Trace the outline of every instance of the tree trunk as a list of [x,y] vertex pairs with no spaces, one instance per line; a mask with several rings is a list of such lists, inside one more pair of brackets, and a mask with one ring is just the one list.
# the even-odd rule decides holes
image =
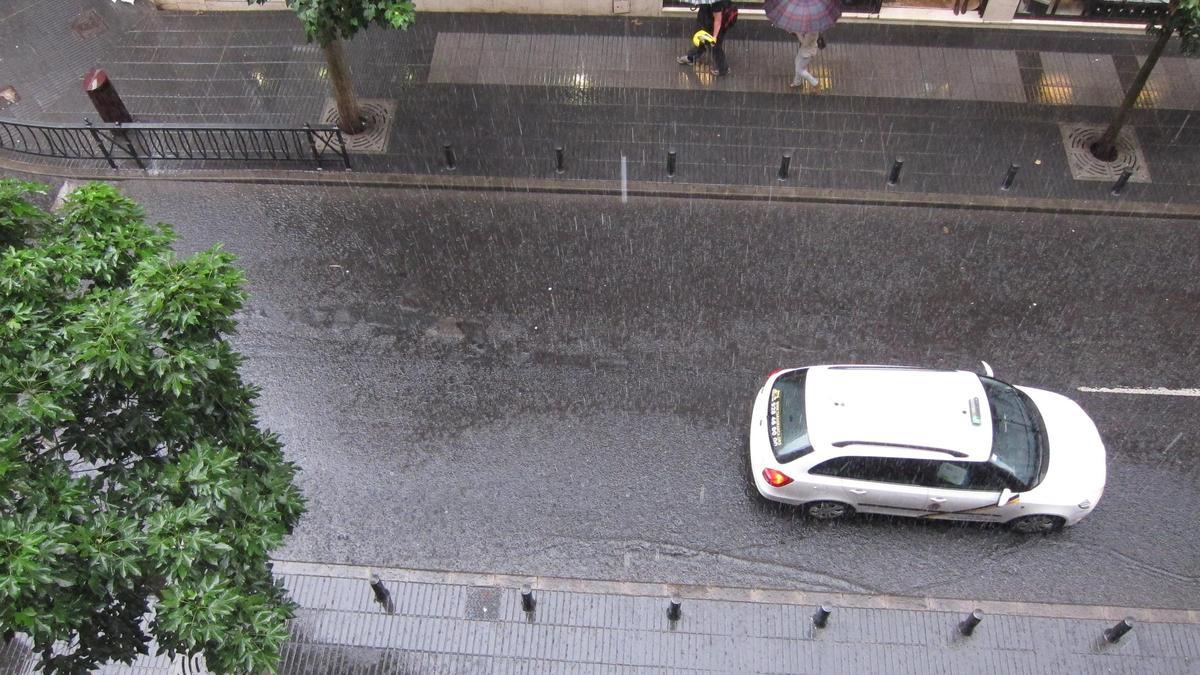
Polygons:
[[338,126],[344,133],[352,135],[362,132],[365,128],[365,123],[355,95],[349,71],[346,65],[340,41],[335,39],[331,41],[323,47],[329,71],[330,81],[334,91],[336,104],[340,120]]
[[1092,155],[1103,161],[1114,161],[1117,156],[1116,142],[1119,134],[1142,91],[1151,73],[1175,30],[1176,15],[1174,11],[1164,20],[1164,28],[1130,87],[1119,109],[1101,138],[1090,147]]

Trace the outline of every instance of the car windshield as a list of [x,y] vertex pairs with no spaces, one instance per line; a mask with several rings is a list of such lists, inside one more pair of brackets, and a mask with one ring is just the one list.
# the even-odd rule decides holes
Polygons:
[[798,370],[781,375],[775,382],[772,388],[768,404],[767,419],[771,448],[778,462],[783,463],[791,461],[812,451],[812,447],[809,438],[805,410],[805,386],[807,370]]
[[979,377],[985,388],[992,419],[993,441],[990,462],[1006,474],[1011,476],[1025,489],[1031,488],[1038,482],[1046,449],[1043,424],[1035,405],[1027,396],[1011,385],[986,377]]

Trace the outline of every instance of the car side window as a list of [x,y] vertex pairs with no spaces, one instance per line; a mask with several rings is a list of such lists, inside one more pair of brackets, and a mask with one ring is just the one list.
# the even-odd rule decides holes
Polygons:
[[923,484],[931,488],[988,491],[998,492],[1007,487],[1005,481],[984,462],[965,462],[921,460],[929,464],[929,470],[925,473],[926,479]]
[[905,485],[912,485],[939,489],[970,490],[998,492],[1009,486],[1004,479],[986,463],[916,459],[853,456],[847,456],[827,460],[810,469],[811,474],[865,481]]
[[846,477],[846,473],[851,457],[839,457],[833,459],[827,460],[813,467],[809,471],[810,474],[837,477]]
[[927,471],[920,461],[898,458],[848,456],[827,460],[809,470],[811,474],[831,476],[854,480],[909,485],[921,485],[923,471]]
[[907,485],[920,485],[923,468],[920,464],[920,460],[915,460],[900,458],[874,458],[867,458],[872,468],[872,480],[889,483]]

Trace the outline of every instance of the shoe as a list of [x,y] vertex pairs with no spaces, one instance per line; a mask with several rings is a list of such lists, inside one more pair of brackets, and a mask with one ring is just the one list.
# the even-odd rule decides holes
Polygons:
[[709,71],[711,75],[718,76],[724,76],[728,75],[728,70],[722,71],[714,67]]
[[693,65],[693,60],[689,56],[685,55],[677,57],[677,62],[681,65]]

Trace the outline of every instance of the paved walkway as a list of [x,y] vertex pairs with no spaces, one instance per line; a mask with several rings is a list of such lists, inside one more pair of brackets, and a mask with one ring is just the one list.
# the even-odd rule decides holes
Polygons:
[[[718,78],[708,73],[708,63],[692,68],[670,67],[681,48],[677,37],[653,37],[441,32],[437,34],[427,82],[471,85],[556,86],[579,89],[632,88],[772,93],[789,93],[795,47],[790,40],[746,40],[730,44],[729,57],[742,65],[736,77]],[[1121,101],[1125,89],[1112,56],[1087,53],[908,45],[833,43],[815,59],[812,70],[821,80],[820,86],[805,89],[803,93],[873,98],[1008,102],[1110,107]],[[1200,110],[1200,59],[1166,56],[1159,61],[1142,99],[1146,107]],[[1145,58],[1134,56],[1139,67]]]
[[[977,605],[965,601],[625,583],[380,569],[395,606],[390,614],[372,599],[367,569],[347,566],[280,562],[274,568],[300,607],[291,627],[292,640],[285,646],[281,673],[323,675],[373,673],[700,673],[707,672],[948,674],[969,673],[1153,673],[1160,675],[1196,673],[1200,667],[1200,618],[1196,612],[994,602]],[[0,666],[7,673],[32,673],[27,650],[19,638],[0,651]],[[131,667],[112,666],[100,672],[142,674],[173,672],[166,657],[142,658]],[[1103,631],[1128,614],[1134,616],[1134,630],[1114,644],[1102,639]],[[959,634],[956,625],[978,606],[985,616],[970,638]],[[536,604],[533,614],[523,612],[519,588],[531,581]],[[833,608],[825,629],[814,627],[811,616],[819,603]],[[666,609],[672,593],[681,598],[681,618],[669,622]]]
[[[369,30],[347,46],[359,94],[374,110],[393,110],[395,123],[370,137],[387,147],[355,153],[357,171],[434,175],[443,171],[443,143],[454,144],[459,174],[524,179],[637,181],[744,186],[774,186],[783,153],[792,155],[786,186],[951,195],[995,195],[1011,162],[1020,166],[1011,196],[1119,201],[1108,194],[1112,177],[1075,178],[1064,149],[1076,125],[1105,125],[1150,44],[1144,36],[911,27],[844,23],[829,32],[830,47],[814,61],[821,87],[808,93],[788,90],[793,39],[763,21],[742,20],[730,38],[731,76],[719,79],[673,62],[692,29],[690,19],[423,14],[410,32]],[[295,18],[287,13],[177,14],[100,0],[8,0],[0,11],[0,88],[12,86],[19,101],[0,104],[0,118],[74,123],[95,115],[78,82],[84,70],[106,66],[136,118],[142,121],[287,125],[325,121],[330,113],[322,54],[304,42]],[[1141,153],[1141,167],[1120,200],[1165,203],[1200,203],[1196,158],[1200,136],[1200,62],[1167,54],[1129,127]],[[895,159],[905,160],[898,185],[886,187],[886,176]],[[564,146],[566,172],[555,173],[554,147]],[[667,150],[677,151],[677,174],[666,176]]]

